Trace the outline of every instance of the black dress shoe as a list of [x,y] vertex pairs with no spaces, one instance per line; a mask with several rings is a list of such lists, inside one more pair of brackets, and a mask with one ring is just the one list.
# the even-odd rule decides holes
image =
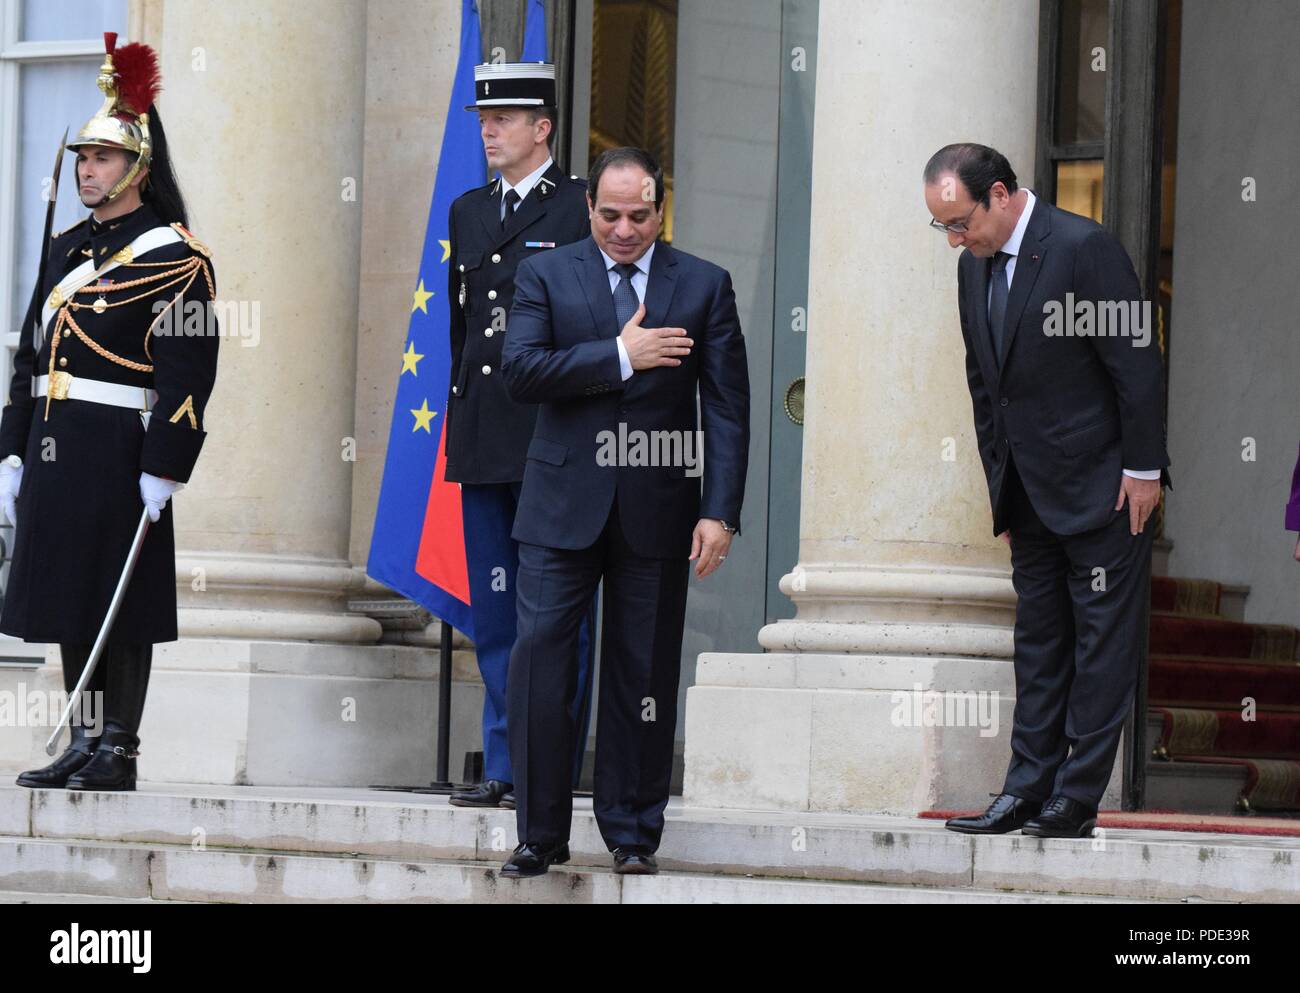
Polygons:
[[513,787],[509,792],[505,793],[501,798],[499,807],[512,810],[516,809],[516,801]]
[[1097,818],[1097,810],[1065,796],[1057,795],[1052,797],[1043,805],[1041,813],[1023,825],[1023,834],[1039,837],[1081,838],[1091,837]]
[[976,834],[1002,834],[1018,830],[1041,809],[1041,803],[1009,794],[998,794],[983,814],[957,817],[947,820],[945,827],[956,832]]
[[69,747],[51,764],[40,769],[21,773],[16,780],[16,785],[32,788],[64,788],[69,778],[88,764],[95,752],[99,739],[88,735],[84,727],[74,725],[70,729],[72,737]]
[[99,739],[98,747],[88,763],[67,779],[66,788],[70,790],[119,791],[134,791],[136,787],[136,759],[138,752],[139,739],[135,735],[107,726]]
[[555,844],[521,844],[517,846],[509,860],[505,863],[500,871],[501,876],[511,878],[524,878],[536,876],[546,873],[552,864],[563,864],[569,860],[570,854],[567,841]]
[[493,807],[504,806],[501,802],[505,796],[512,795],[513,784],[495,780],[486,780],[467,790],[452,794],[449,799],[451,805],[467,807]]
[[619,847],[614,850],[614,873],[619,874],[654,875],[660,871],[654,855],[644,848],[638,847]]

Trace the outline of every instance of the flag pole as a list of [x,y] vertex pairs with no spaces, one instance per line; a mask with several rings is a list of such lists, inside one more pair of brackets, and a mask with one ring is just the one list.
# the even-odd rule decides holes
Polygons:
[[458,784],[451,781],[449,773],[451,705],[453,650],[453,626],[444,620],[440,623],[439,646],[438,711],[436,746],[435,779],[425,786],[391,785],[370,785],[370,789],[381,791],[407,792],[427,794],[448,794],[469,788],[469,784]]

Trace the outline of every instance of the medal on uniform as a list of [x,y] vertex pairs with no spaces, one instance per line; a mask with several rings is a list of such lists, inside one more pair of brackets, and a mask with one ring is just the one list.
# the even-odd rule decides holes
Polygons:
[[96,315],[102,314],[108,309],[108,305],[104,295],[106,288],[112,286],[112,279],[102,278],[97,281],[96,286],[99,290],[99,295],[93,304],[91,308]]

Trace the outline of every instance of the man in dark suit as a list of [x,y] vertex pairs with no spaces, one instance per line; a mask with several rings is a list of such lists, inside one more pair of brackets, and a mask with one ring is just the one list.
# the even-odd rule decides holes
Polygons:
[[[450,797],[453,806],[514,807],[513,780],[507,736],[506,695],[510,651],[515,639],[517,548],[510,535],[537,411],[534,405],[512,401],[499,374],[506,319],[512,300],[516,267],[527,258],[585,238],[590,234],[584,181],[563,175],[548,150],[556,120],[555,67],[545,63],[506,63],[475,66],[476,101],[465,109],[478,114],[488,165],[499,173],[491,183],[466,192],[452,203],[449,220],[449,300],[452,361],[446,427],[446,478],[461,485],[476,657],[485,690],[482,720],[483,776],[479,783]],[[594,600],[582,629],[578,675],[569,705],[580,727],[573,744],[571,782],[577,785],[585,749],[591,702],[595,620]]]
[[1001,792],[982,815],[951,819],[948,828],[969,833],[1023,832],[1048,838],[1090,835],[1133,698],[1143,639],[1153,528],[1146,525],[1168,479],[1163,417],[1163,369],[1155,332],[1130,260],[1119,242],[1097,223],[1054,207],[1020,188],[1005,156],[981,144],[956,144],[936,152],[924,170],[926,206],[952,247],[964,247],[958,266],[959,310],[978,445],[989,488],[994,532],[1010,544],[1017,603],[1014,663],[1017,698],[1011,740],[1013,757]]
[[[749,408],[747,361],[730,278],[725,270],[657,241],[665,195],[662,172],[648,152],[622,147],[606,152],[592,165],[588,185],[592,238],[526,260],[519,268],[503,357],[505,382],[515,400],[541,404],[513,530],[520,547],[518,630],[509,672],[509,739],[515,774],[519,844],[501,874],[532,877],[567,859],[572,804],[564,767],[575,728],[564,706],[573,680],[574,645],[583,606],[604,578],[604,623],[595,769],[594,815],[619,873],[654,873],[670,783],[689,561],[702,579],[723,563],[738,524],[747,467]],[[699,481],[701,433],[703,441],[703,493]]]

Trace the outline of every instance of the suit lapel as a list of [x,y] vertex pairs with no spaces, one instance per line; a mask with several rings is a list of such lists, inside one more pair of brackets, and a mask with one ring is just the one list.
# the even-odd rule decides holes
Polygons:
[[971,271],[971,277],[968,281],[968,292],[973,294],[968,303],[968,312],[974,315],[972,332],[975,346],[983,360],[981,364],[982,368],[996,370],[998,366],[997,358],[993,353],[987,306],[989,291],[991,260],[972,256],[968,267]]
[[597,339],[615,337],[619,332],[608,275],[605,269],[603,258],[593,239],[589,237],[583,244],[584,251],[573,259],[575,273],[584,292],[589,306]]
[[645,297],[646,313],[641,326],[652,328],[664,326],[675,289],[677,260],[671,247],[661,242],[656,242],[652,258]]
[[1050,225],[1046,204],[1040,197],[1037,201],[1021,242],[1007,305],[1005,331],[1002,350],[998,363],[999,371],[1005,363],[1017,331],[1021,317],[1039,273],[1047,250],[1044,243],[1050,232]]

